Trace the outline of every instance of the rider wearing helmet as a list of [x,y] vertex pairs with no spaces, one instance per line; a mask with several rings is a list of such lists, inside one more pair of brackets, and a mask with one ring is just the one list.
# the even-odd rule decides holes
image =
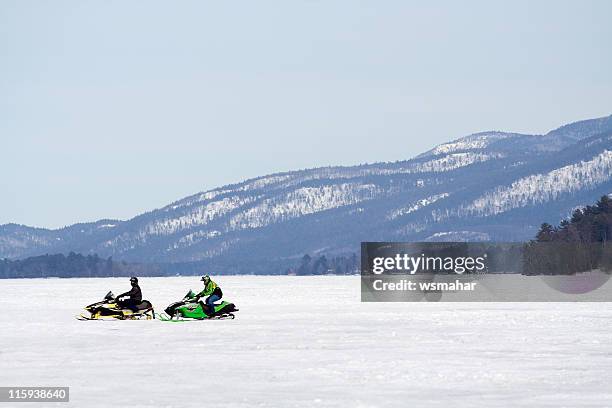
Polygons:
[[204,288],[201,292],[196,295],[196,300],[199,301],[201,297],[207,296],[205,303],[201,303],[204,310],[208,316],[212,316],[214,313],[214,303],[222,298],[223,294],[220,287],[213,281],[212,281],[208,275],[206,275],[201,278],[204,284]]
[[[140,288],[138,284],[138,280],[135,276],[130,278],[130,283],[132,287],[129,291],[122,294],[116,297],[117,304],[121,307],[126,307],[132,309],[136,309],[136,306],[142,302],[142,293]],[[128,299],[123,300],[122,297],[127,297]]]

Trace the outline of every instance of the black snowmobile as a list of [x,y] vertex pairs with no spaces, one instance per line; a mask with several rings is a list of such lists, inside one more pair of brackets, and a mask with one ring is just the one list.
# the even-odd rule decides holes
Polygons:
[[120,306],[111,290],[109,291],[103,300],[89,305],[85,307],[85,311],[90,315],[83,313],[76,317],[80,320],[135,320],[144,319],[148,320],[156,318],[155,317],[153,306],[148,300],[143,300],[132,308]]
[[191,320],[220,319],[235,319],[234,312],[238,311],[234,304],[224,301],[214,307],[214,311],[203,308],[201,303],[195,300],[196,295],[190,290],[181,301],[172,303],[165,309],[165,313],[158,314],[157,319],[164,321],[182,321]]

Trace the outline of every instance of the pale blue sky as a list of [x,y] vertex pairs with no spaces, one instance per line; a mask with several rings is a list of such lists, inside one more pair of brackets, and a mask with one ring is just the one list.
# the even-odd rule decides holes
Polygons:
[[375,1],[54,1],[0,0],[0,223],[16,222],[36,226],[55,227],[103,218],[125,219],[199,191],[269,173],[309,167],[407,159],[437,144],[473,132],[492,129],[525,132],[544,132],[565,123],[612,113],[612,2],[573,1],[441,2]]

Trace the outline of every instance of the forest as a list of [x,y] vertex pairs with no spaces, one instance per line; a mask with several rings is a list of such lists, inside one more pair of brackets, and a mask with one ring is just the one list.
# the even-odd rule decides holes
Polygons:
[[61,254],[44,255],[18,260],[12,260],[4,259],[0,260],[0,278],[34,278],[57,277],[61,278],[76,277],[153,276],[163,276],[164,272],[159,266],[119,261],[115,261],[110,257],[106,259],[101,258],[96,255],[84,255],[71,252],[67,255]]
[[49,254],[18,260],[0,259],[0,278],[39,278],[56,277],[60,278],[81,277],[171,276],[182,275],[231,275],[240,274],[263,275],[279,275],[283,274],[296,275],[349,274],[355,274],[359,272],[358,258],[356,254],[345,256],[337,256],[329,259],[324,255],[314,258],[307,254],[298,261],[269,261],[252,264],[235,264],[228,260],[223,263],[218,261],[214,262],[170,263],[166,264],[156,263],[145,264],[114,260],[110,257],[105,259],[95,255],[84,255],[71,252],[67,255],[61,254]]
[[612,206],[612,200],[608,195],[604,195],[595,204],[574,210],[570,218],[562,221],[557,227],[543,222],[534,240],[525,245],[524,260],[524,274],[571,274],[599,269],[608,272],[612,271]]

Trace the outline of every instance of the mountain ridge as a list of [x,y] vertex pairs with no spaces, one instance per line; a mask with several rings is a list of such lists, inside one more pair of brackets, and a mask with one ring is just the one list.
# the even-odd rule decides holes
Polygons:
[[592,202],[596,194],[612,192],[612,115],[563,125],[543,135],[535,135],[496,131],[479,132],[441,144],[411,159],[349,166],[329,166],[269,174],[197,193],[124,221],[106,219],[51,229],[5,224],[0,226],[0,258],[18,258],[46,253],[75,251],[136,261],[175,262],[202,262],[229,258],[242,265],[265,259],[294,259],[306,253],[346,253],[356,250],[361,240],[433,240],[439,238],[494,240],[529,239],[541,221],[556,222],[574,207]]

